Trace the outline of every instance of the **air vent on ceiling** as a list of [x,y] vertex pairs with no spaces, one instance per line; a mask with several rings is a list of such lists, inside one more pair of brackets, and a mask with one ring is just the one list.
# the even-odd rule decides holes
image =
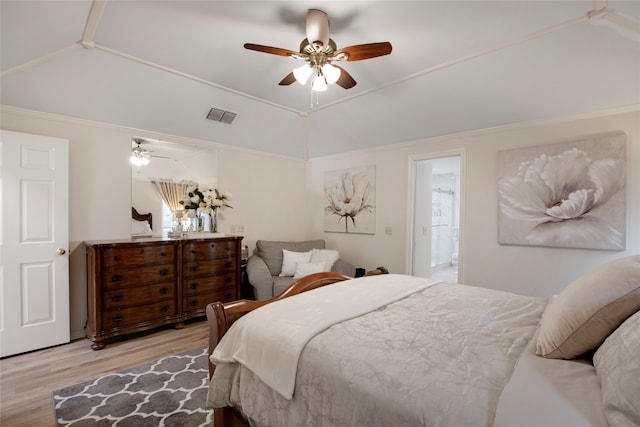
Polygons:
[[237,114],[232,112],[226,111],[216,108],[211,108],[207,115],[207,119],[228,124],[231,124],[235,118]]

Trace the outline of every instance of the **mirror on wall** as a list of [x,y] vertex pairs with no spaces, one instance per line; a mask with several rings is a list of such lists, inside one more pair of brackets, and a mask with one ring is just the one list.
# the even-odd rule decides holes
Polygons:
[[152,180],[170,180],[174,182],[182,182],[189,181],[204,185],[216,186],[218,179],[218,149],[204,146],[189,145],[154,139],[133,137],[132,142],[132,151],[139,145],[142,155],[149,161],[139,165],[131,164],[132,187],[131,185],[132,205],[140,214],[153,213],[153,234],[157,236],[165,234],[171,226],[172,220],[172,213],[165,205],[152,184]]

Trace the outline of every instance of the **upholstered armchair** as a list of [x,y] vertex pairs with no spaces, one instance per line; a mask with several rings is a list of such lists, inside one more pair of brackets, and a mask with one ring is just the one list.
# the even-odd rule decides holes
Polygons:
[[258,240],[253,255],[248,258],[246,268],[247,279],[253,288],[254,296],[257,300],[265,300],[278,294],[300,277],[321,271],[334,271],[354,278],[356,270],[354,266],[339,259],[339,251],[325,249],[325,240],[314,240],[294,242]]

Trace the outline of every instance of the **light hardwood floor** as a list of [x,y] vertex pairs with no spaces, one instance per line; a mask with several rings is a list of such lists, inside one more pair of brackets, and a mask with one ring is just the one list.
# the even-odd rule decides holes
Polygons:
[[15,356],[0,359],[0,426],[5,427],[21,426],[37,427],[55,426],[52,392],[62,388],[97,378],[105,374],[119,371],[170,355],[186,351],[208,343],[208,332],[206,320],[188,323],[184,329],[162,329],[137,335],[130,339],[124,339],[107,345],[103,350],[95,351],[91,350],[89,340],[84,339],[63,345]]

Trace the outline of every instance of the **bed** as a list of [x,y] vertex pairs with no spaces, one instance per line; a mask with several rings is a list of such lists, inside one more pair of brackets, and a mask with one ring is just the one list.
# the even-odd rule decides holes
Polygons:
[[149,237],[153,235],[152,227],[153,225],[153,220],[152,213],[141,214],[132,206],[131,231],[132,237]]
[[547,300],[483,288],[442,282],[396,274],[379,274],[353,280],[335,273],[319,273],[303,278],[272,300],[209,304],[207,311],[210,327],[210,383],[207,403],[214,408],[214,426],[491,426],[501,427],[580,426],[640,426],[640,269],[640,255],[609,262],[577,279],[558,295]]

